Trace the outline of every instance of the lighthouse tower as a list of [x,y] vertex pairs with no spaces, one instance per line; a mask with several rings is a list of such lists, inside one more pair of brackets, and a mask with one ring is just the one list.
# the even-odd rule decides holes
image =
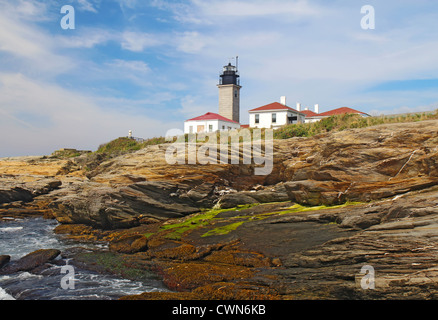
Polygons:
[[238,57],[236,59],[236,66],[234,66],[230,63],[223,67],[223,71],[220,77],[220,81],[218,86],[219,90],[219,114],[224,117],[239,123],[240,121],[240,89],[241,89],[238,69],[237,65]]

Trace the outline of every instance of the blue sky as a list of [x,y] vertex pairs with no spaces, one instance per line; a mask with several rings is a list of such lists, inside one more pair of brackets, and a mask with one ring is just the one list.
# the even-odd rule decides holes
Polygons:
[[[184,120],[210,111],[217,112],[218,90],[216,86],[222,66],[238,54],[242,86],[241,117],[243,124],[248,122],[247,110],[277,101],[284,95],[292,108],[298,102],[312,110],[314,104],[319,104],[322,112],[345,105],[371,114],[425,111],[438,109],[438,3],[433,0],[364,1],[360,0],[188,0],[182,1],[146,0],[0,0],[0,156],[43,155],[63,147],[94,150],[101,144],[133,131],[135,136],[146,138],[163,135],[170,129],[182,129]],[[360,23],[362,18],[361,9],[365,5],[375,6],[376,30],[362,30]],[[64,30],[59,23],[64,15],[59,12],[65,4],[75,8],[75,30]]]

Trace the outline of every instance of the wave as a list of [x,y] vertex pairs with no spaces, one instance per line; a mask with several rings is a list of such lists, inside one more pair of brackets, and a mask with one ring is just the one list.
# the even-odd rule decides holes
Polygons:
[[[149,291],[160,291],[165,290],[159,281],[153,280],[144,282],[121,279],[115,276],[88,271],[77,267],[75,271],[75,290],[63,290],[60,283],[65,275],[61,273],[62,261],[58,261],[44,270],[39,274],[33,274],[29,272],[21,272],[8,275],[0,275],[0,300],[113,300],[126,295],[138,294]],[[15,261],[38,249],[47,248],[56,248],[62,250],[79,246],[78,242],[63,239],[52,231],[58,223],[38,218],[15,222],[0,223],[0,254],[6,253],[11,256],[11,261]],[[102,246],[86,245],[81,243],[80,247],[107,249],[107,244]],[[65,259],[60,255],[57,259]]]
[[7,227],[3,228],[0,228],[0,232],[15,232],[23,230],[23,227]]
[[38,279],[43,279],[43,277],[45,276],[41,275],[32,274],[28,272],[21,272],[16,278],[22,281],[22,280],[31,279],[29,278]]
[[2,288],[0,286],[0,301],[11,300],[17,300],[15,299],[10,295]]

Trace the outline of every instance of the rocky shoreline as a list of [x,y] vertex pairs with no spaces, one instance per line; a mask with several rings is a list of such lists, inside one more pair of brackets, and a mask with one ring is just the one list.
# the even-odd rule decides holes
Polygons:
[[[44,215],[61,223],[56,232],[81,241],[101,241],[109,245],[109,252],[78,253],[74,259],[109,272],[116,272],[130,278],[140,278],[154,273],[160,277],[171,291],[129,296],[122,299],[371,299],[435,299],[437,294],[438,210],[438,121],[424,121],[415,123],[393,124],[326,134],[310,138],[296,138],[274,141],[274,170],[269,176],[253,176],[253,165],[169,165],[164,161],[165,145],[153,146],[89,166],[90,157],[86,155],[71,159],[33,158],[0,159],[0,217]],[[375,290],[364,290],[361,286],[362,266],[372,266],[375,271]],[[0,258],[1,272],[10,265]]]

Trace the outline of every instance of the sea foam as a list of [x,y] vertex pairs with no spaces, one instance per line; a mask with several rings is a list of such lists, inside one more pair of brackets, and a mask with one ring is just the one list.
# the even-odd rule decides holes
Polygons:
[[3,233],[10,232],[16,232],[24,229],[22,228],[24,227],[6,227],[4,228],[0,228],[0,232],[5,232]]
[[3,300],[3,301],[6,300],[15,300],[12,296],[7,293],[4,289],[0,287],[0,301]]

